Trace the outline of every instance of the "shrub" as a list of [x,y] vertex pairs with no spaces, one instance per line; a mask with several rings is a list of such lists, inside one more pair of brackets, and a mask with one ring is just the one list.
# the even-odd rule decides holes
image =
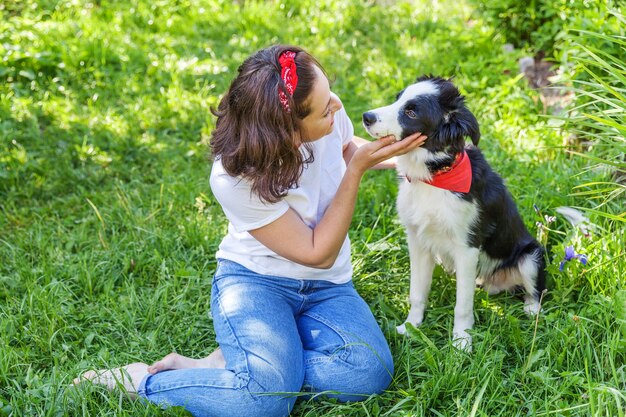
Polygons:
[[552,51],[555,40],[572,19],[578,18],[579,16],[596,15],[605,7],[604,2],[585,0],[532,0],[528,1],[504,0],[487,1],[483,0],[472,0],[483,19],[489,24],[500,29],[507,41],[520,48],[528,47],[536,51]]

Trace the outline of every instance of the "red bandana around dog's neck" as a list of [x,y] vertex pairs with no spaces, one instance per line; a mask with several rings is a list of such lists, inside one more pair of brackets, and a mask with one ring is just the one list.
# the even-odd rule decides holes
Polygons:
[[[297,74],[297,69],[295,61],[296,53],[292,51],[285,51],[279,55],[279,63],[281,67],[281,77],[289,94],[293,96],[295,90],[297,86],[298,79]],[[288,113],[290,112],[289,102],[288,98],[282,89],[279,89],[279,99],[285,111]]]
[[472,180],[472,174],[471,163],[466,151],[465,150],[461,153],[457,154],[454,163],[450,166],[434,173],[432,179],[429,181],[424,181],[424,183],[443,189],[455,192],[467,193],[470,189]]

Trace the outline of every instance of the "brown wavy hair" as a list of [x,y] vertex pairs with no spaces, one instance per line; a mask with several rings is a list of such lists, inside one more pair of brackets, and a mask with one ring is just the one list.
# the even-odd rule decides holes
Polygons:
[[[216,110],[211,111],[217,118],[216,126],[212,134],[210,145],[213,157],[219,157],[226,172],[233,177],[241,176],[251,182],[253,192],[266,202],[275,202],[285,196],[290,188],[296,187],[305,165],[314,161],[310,146],[300,140],[300,123],[311,111],[308,99],[316,78],[315,65],[324,71],[316,59],[299,47],[286,45],[275,45],[256,52],[244,61],[238,69],[238,73]],[[293,97],[288,93],[280,75],[281,69],[278,58],[286,50],[295,52],[298,81]],[[279,100],[279,88],[288,96],[290,112],[285,111]]]

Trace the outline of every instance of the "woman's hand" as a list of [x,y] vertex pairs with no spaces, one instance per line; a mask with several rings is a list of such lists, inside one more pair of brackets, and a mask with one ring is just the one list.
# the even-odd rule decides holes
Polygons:
[[407,137],[397,142],[393,135],[383,137],[371,142],[366,143],[356,149],[350,159],[348,169],[354,169],[361,175],[368,169],[390,158],[405,154],[419,147],[426,141],[427,137],[418,132]]

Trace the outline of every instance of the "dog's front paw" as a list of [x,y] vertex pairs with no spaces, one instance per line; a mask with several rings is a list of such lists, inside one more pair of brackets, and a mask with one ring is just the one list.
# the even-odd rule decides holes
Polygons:
[[397,332],[402,335],[406,335],[407,334],[407,330],[406,325],[409,324],[416,328],[417,326],[418,328],[421,324],[421,322],[411,322],[409,319],[402,324],[396,327]]
[[472,350],[472,338],[470,334],[465,331],[454,331],[453,334],[453,346],[457,349],[470,353]]
[[402,335],[406,335],[407,331],[406,327],[406,323],[403,323],[403,324],[396,327],[397,332]]
[[408,315],[404,323],[396,328],[399,334],[405,335],[407,331],[406,326],[407,323],[411,324],[413,327],[417,327],[421,325],[424,317],[424,312],[423,308],[419,308],[411,307]]

